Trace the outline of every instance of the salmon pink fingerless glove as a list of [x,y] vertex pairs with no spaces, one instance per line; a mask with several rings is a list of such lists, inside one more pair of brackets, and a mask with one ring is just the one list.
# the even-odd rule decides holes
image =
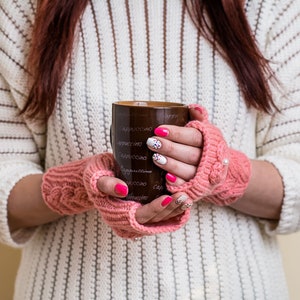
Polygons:
[[140,204],[132,201],[125,201],[112,198],[97,189],[97,182],[100,177],[105,176],[114,176],[114,171],[115,165],[113,155],[109,153],[105,153],[51,168],[44,174],[42,182],[42,194],[45,202],[49,208],[61,215],[71,215],[81,213],[96,208],[100,213],[104,221],[120,236],[126,238],[133,238],[165,232],[177,230],[189,219],[189,210],[179,217],[160,223],[145,226],[138,223],[135,218],[135,213]]
[[202,107],[198,105],[193,105],[193,107],[202,113],[203,117],[203,121],[191,121],[185,126],[195,128],[201,132],[203,140],[203,149],[200,163],[198,167],[194,178],[180,186],[167,185],[169,191],[173,193],[180,191],[186,192],[193,201],[202,200],[210,202],[220,206],[229,205],[237,200],[244,194],[249,182],[251,174],[251,163],[247,156],[241,152],[235,150],[228,147],[220,130],[209,122],[206,110]]
[[97,182],[101,175],[101,173],[95,173],[92,160],[91,163],[91,169],[88,165],[84,175],[84,183],[90,199],[92,199],[95,207],[100,213],[103,219],[114,231],[117,235],[123,238],[135,239],[144,236],[175,231],[179,229],[189,220],[190,210],[186,210],[183,214],[165,221],[144,225],[137,222],[135,217],[136,211],[142,205],[139,203],[134,201],[122,200],[110,197],[101,193],[97,187]]
[[[94,208],[94,202],[89,198],[83,182],[83,176],[87,166],[96,173],[98,177],[105,176],[114,176],[113,168],[114,166],[114,161],[112,155],[108,153],[104,153],[95,156],[53,167],[47,170],[47,172],[43,175],[42,186],[42,194],[45,202],[49,208],[61,215],[71,215],[84,212]],[[93,161],[92,165],[88,162]]]
[[150,224],[144,225],[141,224],[136,221],[135,217],[136,209],[142,204],[132,201],[124,201],[116,199],[110,199],[109,197],[105,199],[97,197],[95,200],[95,206],[101,214],[104,220],[114,231],[117,235],[123,238],[133,239],[145,236],[155,235],[161,233],[173,232],[181,228],[188,221],[190,214],[190,209],[186,210],[180,215],[167,220],[162,222],[158,222]]

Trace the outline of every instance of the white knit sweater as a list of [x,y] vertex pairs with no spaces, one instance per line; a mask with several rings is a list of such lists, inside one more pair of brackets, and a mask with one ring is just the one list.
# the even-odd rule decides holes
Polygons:
[[[17,116],[28,95],[29,75],[26,64],[36,0],[0,0],[0,228],[0,241],[15,247],[23,247],[22,259],[16,282],[15,300],[110,299],[122,300],[159,299],[181,300],[186,299],[225,299],[232,300],[251,299],[284,300],[288,297],[275,233],[290,233],[300,229],[300,0],[246,0],[245,8],[260,47],[269,59],[284,87],[282,94],[274,88],[274,100],[282,112],[271,116],[247,109],[233,73],[224,61],[195,30],[180,0],[92,0],[80,23],[69,72],[59,93],[57,107],[46,128]],[[233,210],[199,202],[192,207],[190,222],[176,233],[146,237],[136,242],[125,240],[115,236],[96,211],[63,218],[58,221],[36,229],[20,231],[11,236],[7,224],[7,199],[13,185],[24,176],[43,172],[43,162],[48,167],[111,149],[109,138],[112,102],[125,99],[150,99],[202,104],[207,108],[211,121],[220,128],[231,147],[241,150],[251,158],[267,159],[278,168],[284,183],[284,202],[279,223],[275,229],[269,224]]]

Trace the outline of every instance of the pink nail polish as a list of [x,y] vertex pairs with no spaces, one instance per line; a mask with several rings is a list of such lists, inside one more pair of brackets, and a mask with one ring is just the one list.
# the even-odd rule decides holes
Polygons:
[[154,130],[155,135],[162,137],[164,137],[168,136],[169,132],[169,130],[165,128],[161,127],[159,127]]
[[128,193],[128,187],[124,185],[120,184],[116,184],[114,189],[116,193],[120,195],[121,196],[126,196]]
[[172,202],[172,197],[170,196],[168,196],[165,198],[164,199],[161,203],[161,206],[165,207],[166,206],[171,202]]
[[166,179],[171,182],[174,183],[176,181],[177,177],[174,175],[170,173],[167,173],[166,175]]

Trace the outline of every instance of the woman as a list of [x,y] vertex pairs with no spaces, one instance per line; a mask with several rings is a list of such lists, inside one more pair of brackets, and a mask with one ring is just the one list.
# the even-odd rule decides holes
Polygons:
[[[1,0],[1,60],[1,162],[0,166],[1,184],[0,236],[3,243],[24,249],[16,282],[15,299],[289,299],[275,234],[296,232],[300,227],[300,197],[298,191],[300,180],[300,95],[299,56],[300,10],[299,1],[248,0],[245,4],[238,0],[216,1],[74,1],[15,1],[11,3]],[[154,162],[166,171],[167,184],[172,196],[164,195],[147,205],[121,200],[127,193],[127,184],[114,176],[114,161],[110,153],[109,132],[112,102],[123,99],[161,99],[189,104],[191,121],[186,127],[159,126],[148,142],[149,149],[165,158],[164,163]],[[162,144],[157,150],[152,147],[153,138]]]

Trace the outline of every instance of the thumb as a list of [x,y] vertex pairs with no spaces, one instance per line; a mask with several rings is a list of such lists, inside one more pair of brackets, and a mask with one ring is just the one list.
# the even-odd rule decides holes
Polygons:
[[125,182],[117,178],[109,176],[104,176],[99,178],[97,184],[97,188],[102,192],[110,196],[122,198],[126,196],[128,193],[128,187]]
[[206,109],[198,104],[191,104],[190,106],[189,104],[189,109],[190,119],[192,120],[201,121],[201,122],[209,120],[208,119],[208,115]]

